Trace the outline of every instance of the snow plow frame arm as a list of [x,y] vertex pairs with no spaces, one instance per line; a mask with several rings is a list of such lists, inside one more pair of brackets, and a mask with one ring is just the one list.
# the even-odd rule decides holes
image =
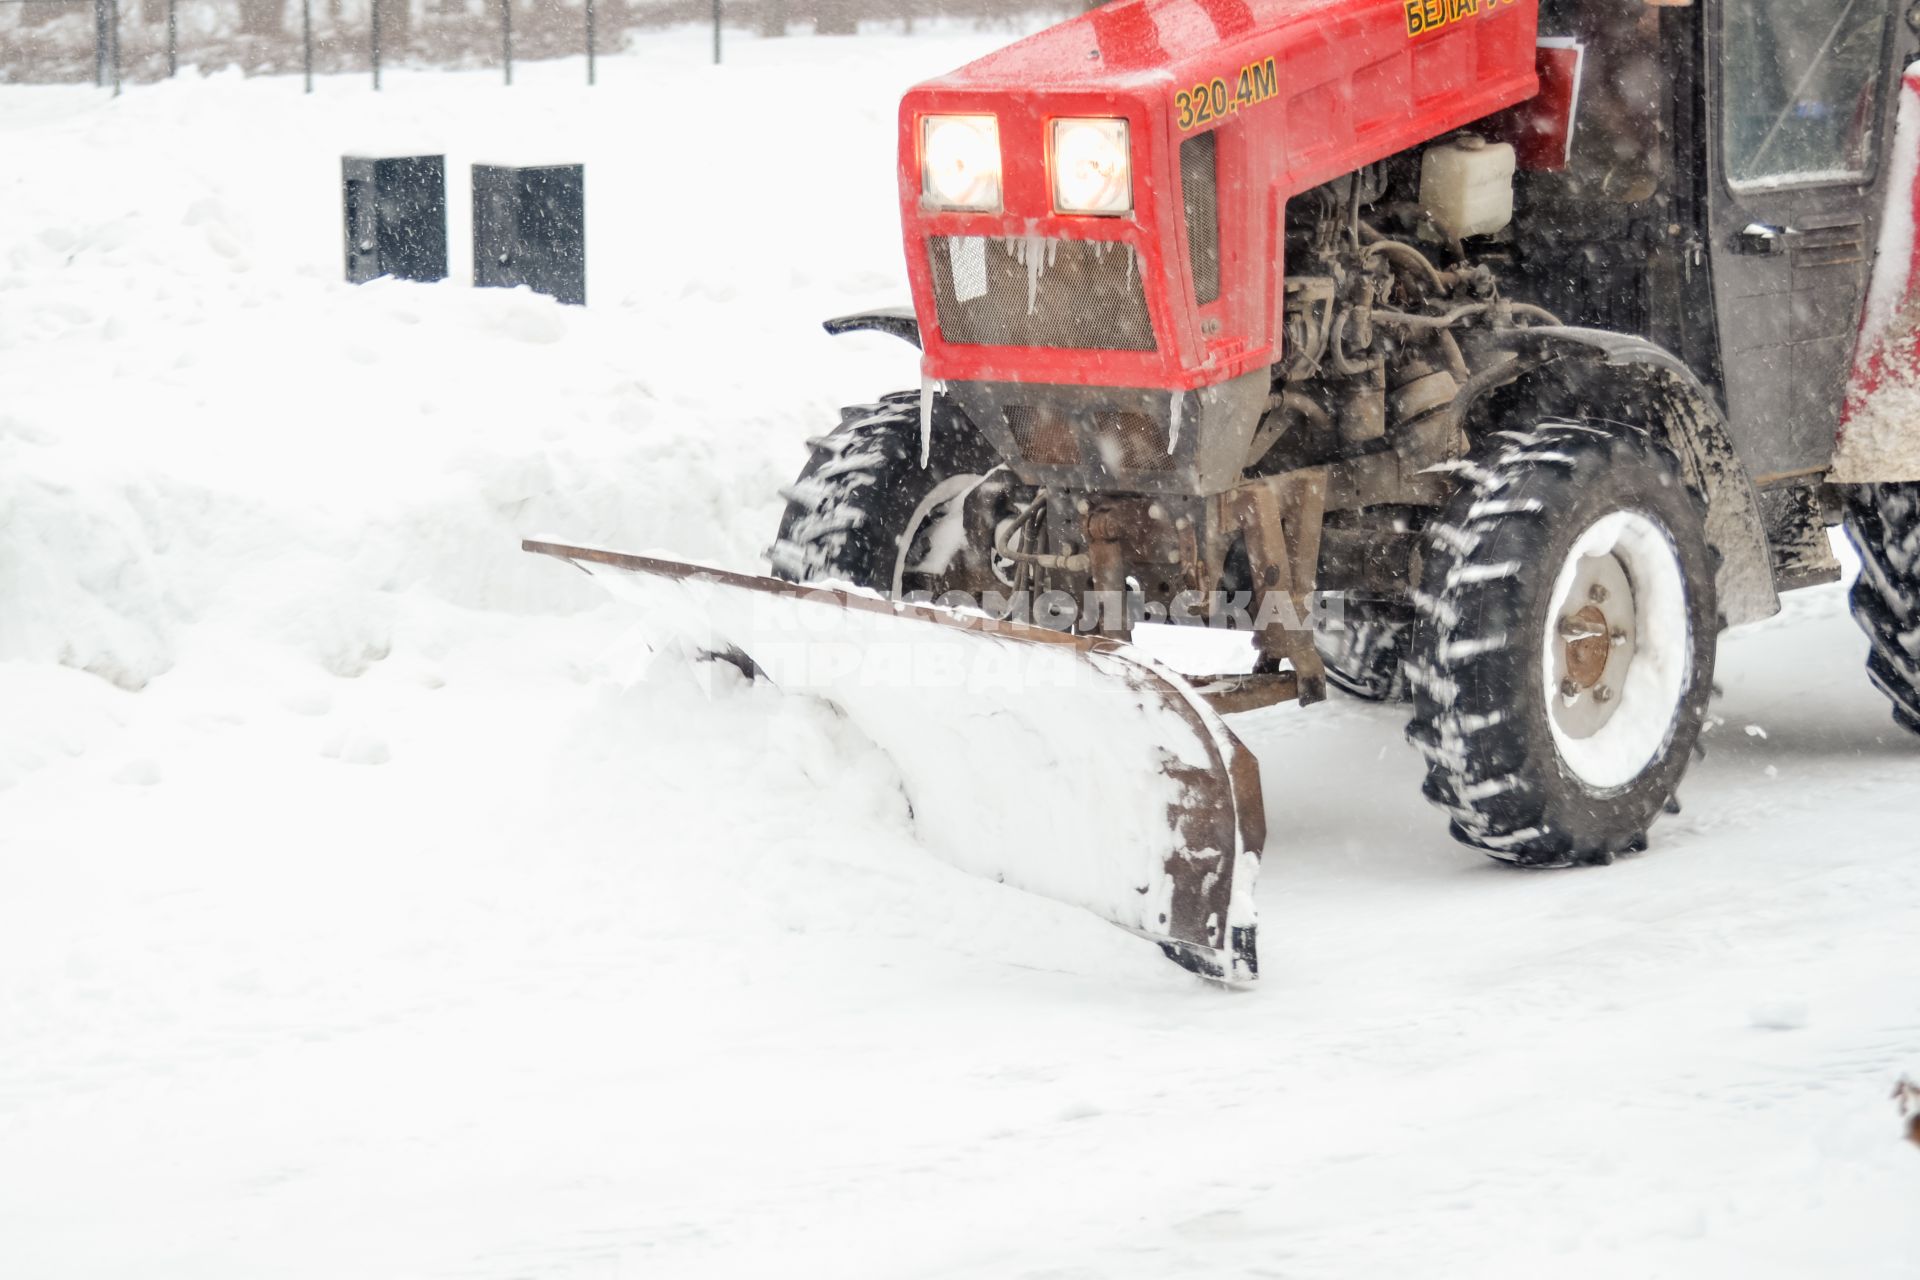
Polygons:
[[1020,640],[1067,646],[1082,652],[1118,652],[1124,647],[1103,637],[1079,635],[1010,620],[1000,620],[907,601],[895,601],[864,592],[812,584],[795,583],[680,561],[530,539],[521,541],[522,550],[571,562],[589,562],[674,580],[698,580],[793,599],[835,604],[841,607],[890,616],[915,618],[947,627],[1005,635]]

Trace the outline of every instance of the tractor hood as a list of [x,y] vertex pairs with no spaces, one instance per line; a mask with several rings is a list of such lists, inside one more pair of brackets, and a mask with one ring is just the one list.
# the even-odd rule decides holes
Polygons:
[[1164,85],[1212,74],[1221,54],[1247,38],[1277,38],[1290,27],[1324,28],[1331,19],[1358,10],[1377,10],[1402,24],[1405,0],[1118,0],[1005,47],[921,87],[929,89],[990,88],[1015,92],[1054,90],[1120,92],[1148,85]]
[[[929,378],[1191,391],[1244,375],[1277,360],[1284,302],[1279,247],[1286,198],[1533,96],[1537,0],[1116,0],[908,91],[899,116],[899,187],[908,266]],[[1126,160],[1121,192],[1096,209],[1076,208],[1061,176],[1117,154]],[[951,175],[990,165],[992,181],[956,191]],[[933,136],[952,116],[975,122],[977,135]],[[944,192],[930,185],[936,172],[950,175]]]

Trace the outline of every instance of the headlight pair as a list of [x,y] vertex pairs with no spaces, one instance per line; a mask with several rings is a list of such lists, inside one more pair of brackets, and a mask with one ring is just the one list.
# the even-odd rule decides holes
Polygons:
[[[1114,216],[1131,212],[1130,146],[1127,121],[1114,118],[1058,118],[1050,121],[1049,164],[1055,212]],[[934,115],[922,119],[921,149],[924,198],[938,208],[997,212],[1002,206],[1001,159],[997,117],[990,115]]]

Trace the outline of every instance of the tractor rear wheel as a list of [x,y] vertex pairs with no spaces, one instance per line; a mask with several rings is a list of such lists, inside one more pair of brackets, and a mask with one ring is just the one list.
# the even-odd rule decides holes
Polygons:
[[1462,485],[1429,530],[1407,670],[1415,707],[1409,735],[1427,759],[1426,795],[1449,814],[1454,837],[1501,859],[1542,867],[1611,861],[1616,853],[1643,849],[1648,828],[1670,802],[1701,728],[1711,687],[1717,629],[1713,555],[1705,539],[1702,503],[1686,486],[1671,455],[1637,431],[1549,421],[1530,430],[1497,433],[1474,457],[1456,466]]
[[793,483],[781,491],[787,503],[774,544],[767,553],[774,576],[797,582],[839,581],[891,595],[985,589],[992,567],[992,532],[975,507],[999,466],[998,456],[961,412],[943,397],[936,397],[928,424],[927,461],[922,465],[921,392],[911,391],[887,394],[877,403],[843,409],[841,426],[812,442],[812,455]]
[[1870,680],[1890,699],[1894,720],[1908,730],[1920,733],[1920,483],[1901,483],[1857,487],[1849,493],[1847,527],[1862,561],[1861,574],[1851,590],[1850,603],[1854,617],[1871,640],[1867,666]]

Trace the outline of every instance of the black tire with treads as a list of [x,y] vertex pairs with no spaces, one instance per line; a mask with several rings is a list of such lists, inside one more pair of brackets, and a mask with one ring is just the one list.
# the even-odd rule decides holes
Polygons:
[[[1646,435],[1629,429],[1550,420],[1526,430],[1497,433],[1454,469],[1461,483],[1452,501],[1429,526],[1407,667],[1414,705],[1409,737],[1427,758],[1426,795],[1448,814],[1454,837],[1504,860],[1545,867],[1610,861],[1615,854],[1645,848],[1646,832],[1673,796],[1701,727],[1710,691],[1718,626],[1714,579],[1717,558],[1705,540],[1703,502],[1684,483],[1675,459]],[[1684,582],[1691,651],[1680,696],[1663,744],[1639,773],[1621,786],[1597,790],[1565,764],[1553,736],[1543,663],[1555,579],[1580,536],[1604,516],[1623,509],[1647,518],[1663,532]]]
[[1851,611],[1871,643],[1866,667],[1872,683],[1888,697],[1895,721],[1910,731],[1920,734],[1920,483],[1897,483],[1853,488],[1848,495],[1846,527],[1862,561],[1861,573],[1850,592]]
[[934,402],[928,463],[922,466],[921,392],[907,391],[886,395],[877,403],[843,409],[841,426],[812,443],[812,455],[793,483],[781,491],[787,502],[775,542],[767,554],[774,576],[797,582],[840,581],[883,592],[890,591],[900,543],[919,504],[943,481],[956,475],[988,473],[1000,460],[963,414],[942,397]]
[[1350,696],[1373,702],[1405,702],[1407,689],[1403,667],[1405,644],[1412,625],[1412,613],[1404,603],[1332,598],[1325,600],[1314,616],[1314,642],[1325,666],[1328,682]]

